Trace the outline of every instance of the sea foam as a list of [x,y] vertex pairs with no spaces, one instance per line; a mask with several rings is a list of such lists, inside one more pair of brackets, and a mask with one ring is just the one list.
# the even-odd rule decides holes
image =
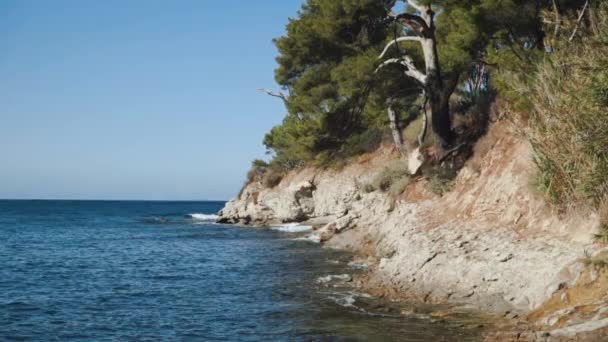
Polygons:
[[199,221],[204,221],[211,222],[216,221],[219,217],[218,215],[214,214],[213,214],[193,213],[191,214],[187,214],[186,217],[188,217],[194,220]]
[[320,243],[321,241],[321,236],[317,233],[312,233],[303,237],[299,237],[293,240],[296,240],[307,241],[315,243]]
[[271,229],[281,231],[281,232],[294,233],[307,232],[312,230],[312,226],[301,225],[297,223],[291,223],[287,224],[281,225],[271,227]]

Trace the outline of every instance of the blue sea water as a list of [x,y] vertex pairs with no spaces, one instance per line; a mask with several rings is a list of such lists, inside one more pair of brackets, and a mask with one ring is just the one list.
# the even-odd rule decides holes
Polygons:
[[0,201],[0,340],[140,341],[175,340],[191,341],[252,340],[349,340],[460,341],[478,338],[478,333],[462,328],[461,322],[438,321],[416,316],[405,318],[394,308],[356,292],[346,284],[320,284],[319,277],[356,272],[347,266],[350,256],[344,253],[321,248],[315,244],[298,238],[303,233],[289,233],[268,229],[254,229],[214,224],[212,215],[224,206],[222,202],[13,201]]

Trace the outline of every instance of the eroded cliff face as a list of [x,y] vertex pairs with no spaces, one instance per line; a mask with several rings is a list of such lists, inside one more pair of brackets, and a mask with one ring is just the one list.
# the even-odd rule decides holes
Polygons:
[[531,183],[534,170],[530,146],[510,130],[506,122],[494,125],[477,146],[475,155],[460,172],[451,191],[441,197],[425,190],[424,179],[415,179],[400,197],[396,199],[379,192],[365,193],[362,188],[396,156],[389,148],[359,158],[341,171],[306,169],[289,174],[276,188],[266,190],[258,182],[247,185],[240,197],[228,203],[221,213],[221,222],[261,225],[283,222],[309,222],[317,227],[310,239],[323,242],[327,246],[351,250],[372,267],[361,284],[371,290],[395,297],[417,298],[423,301],[458,303],[502,314],[519,315],[539,308],[543,303],[576,284],[585,268],[579,260],[600,250],[593,240],[598,224],[597,214],[584,212],[559,215],[533,191]]

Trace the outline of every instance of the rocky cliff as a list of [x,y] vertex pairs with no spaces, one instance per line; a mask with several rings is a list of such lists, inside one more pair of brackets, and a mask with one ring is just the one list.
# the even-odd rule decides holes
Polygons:
[[[593,239],[598,225],[598,215],[586,211],[559,213],[548,204],[533,190],[532,179],[534,170],[530,145],[510,130],[507,123],[501,122],[494,125],[477,145],[474,156],[459,173],[451,191],[440,197],[426,190],[424,178],[414,179],[401,196],[394,198],[380,192],[367,193],[363,189],[396,155],[389,147],[358,158],[342,170],[321,170],[310,168],[288,174],[277,187],[268,189],[258,182],[248,184],[237,199],[230,201],[220,214],[220,222],[261,226],[281,222],[308,222],[316,227],[310,238],[328,246],[350,250],[370,266],[369,273],[359,282],[370,291],[393,297],[416,299],[427,302],[450,302],[509,316],[513,318],[542,310],[544,304],[578,286],[582,278],[589,270],[581,260],[599,252],[601,248]],[[577,323],[563,319],[557,324],[545,324],[544,330],[563,328]],[[534,317],[537,322],[555,313],[547,312]]]

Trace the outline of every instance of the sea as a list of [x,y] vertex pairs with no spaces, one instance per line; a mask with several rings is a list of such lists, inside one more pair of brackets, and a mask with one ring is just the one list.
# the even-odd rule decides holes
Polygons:
[[3,200],[0,204],[0,341],[432,341],[474,341],[480,339],[483,328],[476,318],[465,312],[440,318],[433,314],[437,308],[382,301],[358,290],[351,278],[364,271],[367,265],[353,262],[351,254],[322,247],[307,237],[310,227],[294,225],[254,228],[215,224],[217,214],[225,202],[88,201]]

